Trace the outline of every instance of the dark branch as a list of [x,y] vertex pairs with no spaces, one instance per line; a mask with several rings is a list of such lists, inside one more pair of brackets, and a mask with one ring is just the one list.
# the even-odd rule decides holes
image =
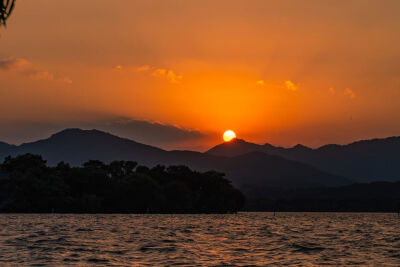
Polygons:
[[6,22],[7,20],[10,16],[15,6],[15,0],[0,0],[1,5],[0,8],[0,26],[6,25]]

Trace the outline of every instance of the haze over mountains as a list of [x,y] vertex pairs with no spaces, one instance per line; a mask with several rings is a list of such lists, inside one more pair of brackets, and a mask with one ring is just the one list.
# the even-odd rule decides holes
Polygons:
[[137,120],[124,117],[114,116],[96,115],[95,114],[83,116],[80,121],[38,122],[27,122],[25,121],[13,122],[6,120],[0,120],[0,141],[7,142],[13,144],[20,144],[46,138],[52,134],[63,130],[70,127],[84,129],[95,129],[106,132],[110,132],[117,136],[156,146],[165,149],[172,149],[178,147],[186,147],[192,150],[203,151],[208,148],[204,143],[210,143],[213,137],[211,133],[205,133],[195,130],[183,128],[176,126],[143,120]]
[[50,138],[17,146],[0,143],[0,162],[5,156],[29,153],[42,155],[45,160],[52,166],[62,161],[78,166],[87,161],[94,159],[106,162],[117,160],[131,160],[147,166],[166,165],[186,165],[193,169],[201,171],[214,170],[226,173],[226,177],[247,194],[262,194],[263,191],[278,188],[287,190],[325,186],[339,186],[353,183],[357,181],[363,182],[373,180],[400,180],[399,163],[399,151],[400,138],[392,138],[359,142],[345,146],[330,145],[315,150],[300,146],[286,149],[269,145],[258,145],[239,140],[219,145],[204,153],[189,151],[168,151],[96,130],[67,129],[51,136]]

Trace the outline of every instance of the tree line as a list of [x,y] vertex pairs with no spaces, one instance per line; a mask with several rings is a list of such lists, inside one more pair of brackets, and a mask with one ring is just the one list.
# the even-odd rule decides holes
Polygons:
[[233,187],[230,181],[224,178],[224,174],[215,171],[201,172],[194,171],[185,166],[158,166],[151,168],[140,166],[134,161],[114,161],[108,164],[95,160],[91,160],[85,163],[80,167],[73,167],[63,161],[54,167],[47,166],[45,160],[39,155],[26,154],[15,157],[7,157],[0,166],[0,171],[3,175],[0,180],[0,212],[46,213],[50,212],[73,213],[231,213],[239,211],[244,206],[244,197],[242,193]]

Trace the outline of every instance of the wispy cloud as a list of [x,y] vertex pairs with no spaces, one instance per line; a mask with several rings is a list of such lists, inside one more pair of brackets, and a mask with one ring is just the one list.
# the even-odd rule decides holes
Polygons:
[[167,80],[168,80],[173,83],[179,83],[183,78],[183,76],[182,75],[178,75],[171,70],[169,70],[167,74]]
[[22,69],[28,65],[29,65],[28,61],[27,61],[24,59],[6,58],[4,59],[0,59],[0,70],[7,71],[17,71]]
[[261,86],[264,86],[265,85],[265,81],[263,80],[258,80],[256,83]]
[[286,80],[288,81],[284,81],[286,82],[284,83],[286,88],[291,91],[298,91],[299,89],[297,85],[291,81],[290,80]]
[[70,84],[73,81],[67,77],[58,78],[53,74],[47,71],[41,70],[36,67],[31,63],[25,59],[15,58],[6,58],[4,59],[0,59],[0,71],[13,72],[17,73],[26,77],[37,80],[44,80],[61,82]]
[[140,72],[143,71],[148,71],[152,68],[148,65],[145,65],[138,67],[136,70]]
[[297,84],[289,80],[283,81],[268,81],[261,79],[262,80],[257,80],[255,83],[259,86],[266,86],[272,88],[276,88],[280,90],[284,89],[290,91],[295,92],[299,90],[299,88]]
[[[134,72],[140,72],[149,73],[152,75],[151,76],[167,80],[171,83],[179,83],[183,80],[183,76],[178,74],[174,71],[170,69],[153,67],[149,65],[143,65],[133,69]],[[113,69],[119,71],[125,69],[122,65],[118,65],[113,68]],[[132,70],[132,67],[127,69]]]
[[72,84],[73,82],[70,78],[66,77],[62,78],[59,78],[58,81],[69,84]]
[[349,88],[346,88],[344,94],[345,95],[351,98],[352,99],[356,98],[356,95],[354,91]]
[[182,81],[183,77],[182,75],[177,75],[174,71],[160,68],[153,71],[152,74],[154,77],[163,78],[167,80],[172,83],[178,83]]
[[157,69],[153,71],[152,74],[152,75],[156,77],[160,77],[160,78],[165,76],[167,74],[167,70],[165,69]]

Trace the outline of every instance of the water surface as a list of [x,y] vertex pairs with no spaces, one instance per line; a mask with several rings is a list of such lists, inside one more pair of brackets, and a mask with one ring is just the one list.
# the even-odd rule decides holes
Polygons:
[[0,215],[0,266],[47,266],[67,265],[72,266],[127,266],[160,265],[255,265],[259,266],[278,265],[355,265],[400,266],[400,218],[395,214],[316,213],[277,213],[275,217],[270,213],[241,213],[230,215],[60,215],[21,214]]

